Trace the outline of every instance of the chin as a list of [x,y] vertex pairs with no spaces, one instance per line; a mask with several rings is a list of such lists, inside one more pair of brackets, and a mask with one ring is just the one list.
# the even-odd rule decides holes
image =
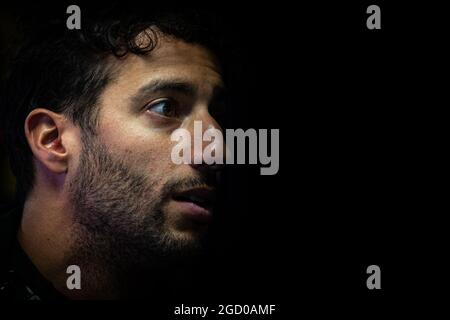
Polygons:
[[170,236],[173,240],[174,241],[178,242],[182,245],[184,244],[188,245],[190,243],[199,243],[205,235],[207,230],[205,228],[201,230],[197,229],[182,229],[184,230],[172,229],[170,232]]
[[166,243],[169,243],[169,246],[176,249],[180,254],[187,253],[185,254],[197,253],[203,249],[203,245],[205,237],[207,233],[206,227],[202,230],[196,229],[181,229],[172,228],[166,233],[165,238]]

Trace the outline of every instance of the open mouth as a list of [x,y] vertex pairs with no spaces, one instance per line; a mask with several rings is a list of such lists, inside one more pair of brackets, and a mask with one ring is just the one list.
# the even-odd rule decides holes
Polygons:
[[211,209],[216,201],[216,195],[214,190],[209,188],[202,187],[200,188],[196,188],[192,189],[182,192],[175,193],[173,197],[174,200],[184,202],[190,202],[200,207],[207,209]]
[[173,200],[175,200],[179,208],[179,211],[185,216],[191,220],[203,224],[211,222],[212,216],[212,209],[216,200],[216,193],[214,189],[203,187],[190,189],[186,191],[175,193],[173,196]]

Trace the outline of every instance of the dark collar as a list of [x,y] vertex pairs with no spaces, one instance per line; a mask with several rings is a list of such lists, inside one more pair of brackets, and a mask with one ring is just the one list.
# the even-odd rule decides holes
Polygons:
[[1,214],[0,221],[0,251],[0,255],[3,261],[0,271],[0,295],[1,299],[16,300],[59,300],[66,298],[56,291],[52,284],[43,277],[23,250],[16,238],[18,228],[23,208],[22,206],[17,206]]

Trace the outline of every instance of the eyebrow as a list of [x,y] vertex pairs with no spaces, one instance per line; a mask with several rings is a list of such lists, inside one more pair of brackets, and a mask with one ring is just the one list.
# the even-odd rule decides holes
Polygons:
[[182,93],[189,96],[194,96],[197,91],[195,87],[191,84],[187,82],[180,80],[174,79],[176,80],[155,80],[150,82],[139,89],[136,94],[131,97],[131,101],[139,101],[144,98],[153,93],[164,91],[173,91],[177,92]]
[[[132,102],[137,102],[143,99],[149,95],[157,92],[166,91],[172,91],[176,92],[181,93],[188,96],[194,96],[197,94],[197,90],[196,86],[192,84],[181,79],[171,79],[163,80],[159,79],[150,82],[139,89],[136,94],[131,97]],[[222,86],[218,86],[214,88],[213,96],[219,95],[225,91],[225,88]]]

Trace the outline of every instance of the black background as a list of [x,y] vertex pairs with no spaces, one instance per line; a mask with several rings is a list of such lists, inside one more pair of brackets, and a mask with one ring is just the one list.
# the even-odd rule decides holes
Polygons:
[[[198,275],[198,281],[180,289],[169,299],[158,303],[78,304],[76,308],[115,313],[126,316],[143,311],[143,318],[152,318],[154,311],[170,315],[175,304],[278,304],[278,318],[299,318],[311,312],[317,316],[345,315],[360,318],[385,315],[394,307],[398,314],[413,311],[423,303],[414,304],[415,299],[435,292],[427,285],[436,285],[442,273],[438,250],[442,235],[438,230],[435,215],[442,212],[435,200],[442,193],[432,179],[440,174],[435,161],[434,137],[439,136],[438,113],[434,108],[442,103],[439,98],[446,80],[440,81],[446,39],[441,14],[444,9],[427,2],[357,2],[331,1],[312,4],[275,2],[253,4],[233,3],[207,4],[220,12],[241,49],[240,68],[233,84],[235,125],[244,128],[280,128],[280,170],[276,176],[260,176],[258,165],[229,168],[227,216],[219,230],[226,239],[220,242],[221,249],[213,258],[206,272]],[[381,6],[382,30],[368,30],[366,9],[371,3]],[[381,267],[381,290],[368,290],[366,268],[373,263]],[[50,306],[63,317],[74,305]],[[247,317],[225,316],[226,319],[243,319]]]

